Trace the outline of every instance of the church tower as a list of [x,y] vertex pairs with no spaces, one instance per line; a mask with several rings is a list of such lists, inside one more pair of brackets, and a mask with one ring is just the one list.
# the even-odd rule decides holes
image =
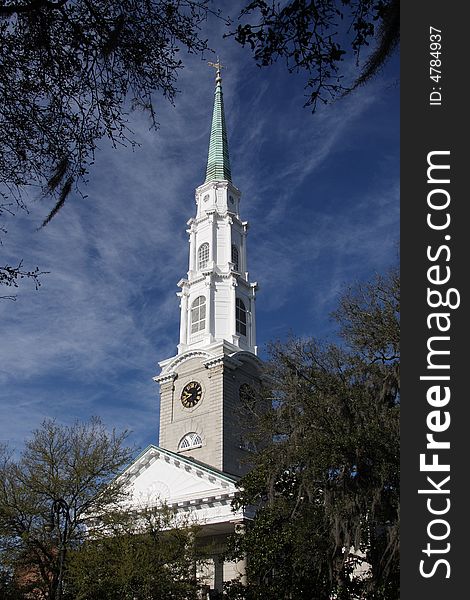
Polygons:
[[257,357],[255,310],[256,282],[250,282],[247,259],[247,241],[248,223],[240,218],[240,205],[241,193],[232,181],[222,90],[221,66],[219,62],[212,65],[217,69],[212,121],[205,182],[195,189],[196,214],[187,222],[189,239],[189,266],[187,275],[178,282],[181,313],[179,339],[176,355],[159,363],[162,372],[153,379],[160,384],[160,428],[159,447],[199,461],[226,473],[240,475],[246,472],[249,449],[243,439],[243,426],[239,410],[251,388],[258,385],[261,362]]

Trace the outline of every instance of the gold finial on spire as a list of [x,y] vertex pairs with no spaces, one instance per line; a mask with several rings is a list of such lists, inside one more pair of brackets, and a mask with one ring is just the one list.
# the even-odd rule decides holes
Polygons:
[[216,69],[216,83],[220,82],[222,80],[221,75],[221,69],[226,67],[225,66],[221,64],[219,57],[217,56],[217,63],[209,62],[208,61],[208,65]]

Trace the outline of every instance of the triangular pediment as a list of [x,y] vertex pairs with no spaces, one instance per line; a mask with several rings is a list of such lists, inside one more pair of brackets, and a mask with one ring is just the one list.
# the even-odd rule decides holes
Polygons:
[[185,506],[197,504],[209,504],[231,498],[235,495],[237,478],[191,459],[151,444],[122,474],[128,479],[131,488],[132,504],[138,506],[153,505],[160,502],[164,502],[170,506]]

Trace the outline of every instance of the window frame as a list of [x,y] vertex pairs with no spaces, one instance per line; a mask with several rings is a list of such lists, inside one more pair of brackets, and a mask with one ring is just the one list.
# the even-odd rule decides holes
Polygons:
[[[190,312],[190,330],[192,335],[205,331],[206,325],[206,299],[204,295],[200,295],[192,302]],[[195,314],[198,317],[195,320]],[[196,306],[196,304],[199,300],[199,302]]]
[[239,272],[240,266],[240,255],[238,246],[236,244],[232,244],[231,249],[231,262],[233,263],[233,267],[235,271]]
[[241,298],[237,297],[235,304],[235,315],[236,333],[242,335],[246,337],[247,335],[247,312],[246,306],[244,302]]
[[208,266],[210,254],[210,248],[208,242],[204,242],[198,247],[197,258],[197,266],[198,270],[202,270]]
[[199,433],[195,432],[188,432],[181,438],[178,444],[178,452],[185,451],[193,449],[202,447],[203,443],[202,441],[202,437]]

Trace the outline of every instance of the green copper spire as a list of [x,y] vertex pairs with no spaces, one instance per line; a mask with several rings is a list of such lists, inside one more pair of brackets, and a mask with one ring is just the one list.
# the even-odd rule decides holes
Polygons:
[[205,183],[216,180],[227,180],[231,182],[231,173],[224,111],[222,87],[221,83],[222,81],[220,70],[222,66],[219,60],[215,63],[208,63],[216,69],[216,83],[214,105],[209,147],[208,158]]

